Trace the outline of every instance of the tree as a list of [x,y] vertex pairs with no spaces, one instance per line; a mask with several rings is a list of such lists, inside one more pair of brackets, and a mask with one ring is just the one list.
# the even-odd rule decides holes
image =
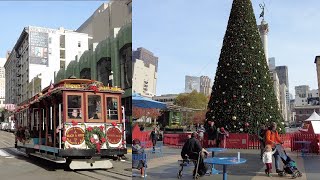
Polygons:
[[133,117],[138,119],[146,117],[150,117],[150,118],[154,119],[158,118],[161,114],[158,109],[150,108],[143,108],[133,107]]
[[133,117],[137,119],[139,119],[143,117],[143,115],[144,117],[146,113],[144,109],[142,108],[133,107],[132,112]]
[[207,120],[214,121],[218,127],[225,127],[231,132],[239,132],[246,131],[250,133],[256,133],[258,124],[264,123],[276,122],[279,128],[284,129],[282,123],[283,119],[280,113],[276,97],[274,93],[273,82],[270,77],[269,70],[266,60],[253,11],[252,5],[250,0],[234,0],[232,6],[227,28],[223,43],[210,99],[208,105],[208,111],[206,115]]
[[[204,93],[198,93],[197,91],[193,91],[190,93],[185,93],[179,94],[177,98],[175,100],[174,104],[184,107],[196,109],[204,110],[208,107],[207,106],[209,100],[208,97],[203,94]],[[194,123],[195,121],[201,123],[205,120],[205,116],[202,116],[201,113],[199,113],[192,111],[188,111],[183,113],[184,120],[183,124],[189,124],[187,125]],[[201,119],[202,117],[202,121]]]
[[200,123],[198,124],[203,124],[205,120],[206,116],[206,111],[198,111],[194,113],[193,118],[193,123],[195,124]]
[[192,108],[197,109],[206,109],[208,101],[208,99],[203,93],[199,93],[196,91],[191,91],[193,92],[186,94],[188,93],[183,93],[178,95],[178,96],[175,100],[174,104],[184,107]]

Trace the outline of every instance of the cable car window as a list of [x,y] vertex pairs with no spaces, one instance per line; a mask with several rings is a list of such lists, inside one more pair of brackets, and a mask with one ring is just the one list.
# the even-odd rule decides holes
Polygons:
[[118,120],[118,98],[114,97],[107,97],[107,119],[112,120]]
[[68,95],[68,117],[72,119],[82,119],[82,114],[81,107],[82,103],[81,102],[81,96],[79,95]]
[[99,95],[88,95],[88,119],[102,119],[101,110],[101,96]]

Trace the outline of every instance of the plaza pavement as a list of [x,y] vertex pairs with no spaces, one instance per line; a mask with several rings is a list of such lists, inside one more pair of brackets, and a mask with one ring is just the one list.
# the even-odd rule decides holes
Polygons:
[[[229,149],[225,152],[221,153],[216,153],[217,157],[237,157],[237,152],[241,152],[241,158],[244,158],[248,161],[244,164],[228,166],[227,168],[228,176],[228,180],[276,180],[291,179],[290,175],[283,177],[279,177],[275,172],[274,162],[273,165],[273,170],[272,177],[267,177],[264,172],[265,166],[260,158],[259,154],[259,150],[255,149]],[[158,154],[148,154],[148,158],[147,179],[153,179],[151,180],[162,179],[177,180],[177,173],[179,169],[178,161],[180,158],[180,149],[171,148],[164,146],[163,151],[163,156],[159,156]],[[297,156],[297,152],[291,152],[288,148],[287,153],[297,164],[298,169],[303,173],[303,176],[295,179],[304,180],[320,180],[320,156],[311,156],[305,157]],[[193,167],[191,167],[184,169],[182,179],[192,179],[192,173]],[[217,175],[206,175],[200,178],[201,180],[218,179],[222,179],[222,173]],[[216,165],[216,169],[222,170],[222,166]],[[140,173],[136,170],[133,170],[133,174],[137,174]],[[136,180],[142,177],[132,177]]]

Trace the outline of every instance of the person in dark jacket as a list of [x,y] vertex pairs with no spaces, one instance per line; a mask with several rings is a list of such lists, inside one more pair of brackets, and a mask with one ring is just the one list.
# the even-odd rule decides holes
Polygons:
[[[195,132],[193,132],[190,139],[187,140],[184,145],[181,152],[181,156],[183,159],[187,159],[187,158],[198,161],[199,154],[200,152],[200,159],[198,163],[199,165],[198,170],[198,174],[201,176],[205,175],[207,168],[204,163],[203,160],[203,158],[204,154],[208,155],[208,152],[203,148],[202,147],[199,141],[195,138],[197,133]],[[193,172],[193,176],[195,176],[196,170],[196,165],[195,168]]]
[[156,128],[154,128],[150,135],[151,137],[151,138],[153,145],[153,151],[155,151],[155,148],[157,141],[158,138]]
[[262,124],[260,129],[258,133],[258,135],[260,143],[260,159],[262,159],[262,156],[264,152],[265,146],[265,136],[267,129],[265,125],[263,124]]
[[214,147],[216,142],[217,136],[217,129],[214,124],[214,122],[211,122],[209,125],[208,129],[207,133],[208,131],[208,147]]

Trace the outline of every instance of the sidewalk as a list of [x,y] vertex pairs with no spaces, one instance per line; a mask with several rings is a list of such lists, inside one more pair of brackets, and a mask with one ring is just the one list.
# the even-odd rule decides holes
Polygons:
[[[265,166],[260,159],[259,150],[235,149],[229,149],[223,153],[216,153],[216,156],[225,157],[223,156],[232,157],[237,157],[237,152],[241,152],[241,158],[247,159],[247,162],[245,164],[229,166],[227,167],[228,177],[229,180],[276,180],[291,179],[290,175],[283,177],[279,177],[275,172],[274,162],[273,165],[273,170],[272,177],[267,177],[264,172]],[[167,179],[176,180],[179,169],[178,161],[180,158],[180,149],[176,149],[167,147],[163,147],[163,157],[158,157],[154,155],[149,155],[147,174],[148,174],[147,179]],[[319,156],[308,157],[302,158],[300,155],[298,158],[296,153],[289,150],[287,150],[288,155],[294,160],[296,161],[298,169],[303,173],[303,176],[296,179],[303,180],[319,180],[320,172],[319,168],[320,160]],[[192,174],[193,166],[188,168],[184,169],[182,179],[192,179]],[[207,175],[200,178],[204,180],[215,179],[222,179],[222,173],[217,175]],[[219,166],[215,166],[217,170],[222,170],[222,166],[217,165]],[[134,174],[138,172],[137,170],[133,170]],[[133,179],[142,179],[140,178],[134,177]]]

